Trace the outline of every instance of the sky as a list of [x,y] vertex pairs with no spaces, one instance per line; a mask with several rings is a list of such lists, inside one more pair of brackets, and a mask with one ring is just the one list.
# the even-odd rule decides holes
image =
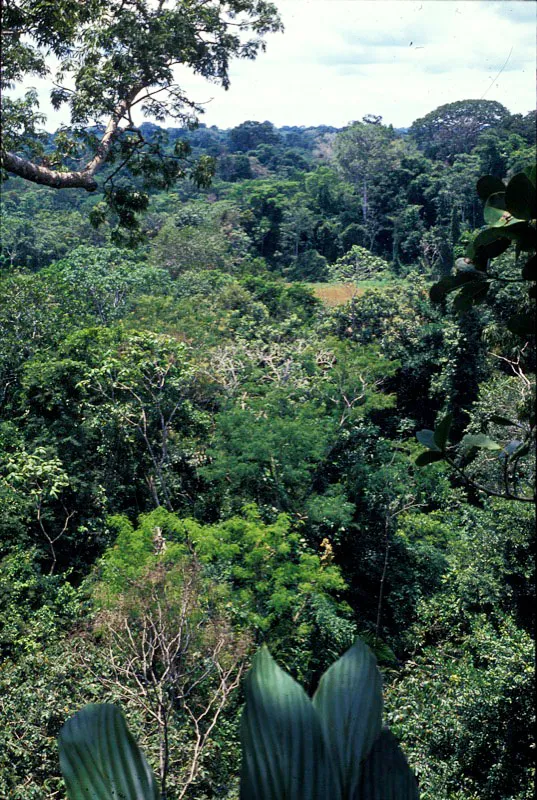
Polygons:
[[[276,0],[286,32],[266,36],[267,50],[254,61],[235,60],[230,67],[231,86],[228,92],[182,69],[177,70],[177,80],[193,100],[203,103],[206,110],[200,121],[226,129],[246,120],[270,121],[276,125],[327,125],[341,127],[368,114],[382,115],[384,123],[406,128],[416,119],[443,104],[458,100],[485,98],[503,103],[512,113],[526,113],[535,107],[535,80],[536,58],[535,35],[537,3],[533,0]],[[44,83],[32,79],[41,94],[43,111],[51,109],[45,99]],[[48,130],[66,120],[51,112]]]

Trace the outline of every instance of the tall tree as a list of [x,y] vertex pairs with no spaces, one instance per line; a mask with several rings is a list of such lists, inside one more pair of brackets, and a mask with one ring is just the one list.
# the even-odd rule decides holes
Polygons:
[[[396,139],[396,134],[391,126],[387,128],[379,123],[372,123],[365,118],[363,122],[355,122],[336,138],[335,155],[344,175],[357,189],[361,196],[363,226],[371,226],[371,185],[382,173],[387,167],[387,155],[390,144]],[[371,248],[371,241],[367,244]]]
[[[174,66],[182,65],[228,89],[231,58],[253,58],[264,48],[263,35],[282,28],[275,6],[265,0],[159,0],[155,3],[148,0],[59,0],[55,2],[9,0],[2,4],[3,90],[10,89],[33,75],[46,76],[50,74],[48,55],[54,55],[59,63],[50,97],[54,107],[69,106],[70,124],[58,131],[52,142],[41,129],[46,117],[39,112],[37,92],[29,90],[23,98],[4,97],[2,166],[5,171],[54,188],[78,187],[92,192],[98,188],[96,173],[106,164],[116,163],[105,182],[105,198],[127,228],[136,227],[136,213],[147,206],[147,195],[114,184],[114,176],[128,166],[132,175],[142,175],[148,183],[166,187],[185,174],[185,147],[180,141],[172,153],[165,153],[160,137],[146,137],[132,117],[137,110],[160,121],[171,118],[190,126],[202,108],[190,99],[175,81]],[[206,178],[207,165],[201,161],[193,171],[198,180]]]
[[492,128],[499,127],[509,119],[509,112],[503,105],[495,101],[485,100],[463,100],[443,105],[413,123],[409,132],[419,147],[428,157],[451,162],[456,154],[470,152],[476,144],[481,133]]

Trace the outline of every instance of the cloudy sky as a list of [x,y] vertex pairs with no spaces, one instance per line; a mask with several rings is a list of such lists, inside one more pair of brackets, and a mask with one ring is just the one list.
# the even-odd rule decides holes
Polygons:
[[[177,78],[192,99],[206,103],[203,122],[229,128],[247,119],[272,121],[276,126],[328,124],[342,126],[369,113],[382,115],[385,122],[398,127],[408,127],[413,120],[442,104],[462,99],[483,97],[503,103],[512,112],[525,113],[535,107],[535,28],[537,4],[530,0],[275,0],[285,26],[285,33],[267,36],[267,51],[255,61],[236,61],[231,68],[231,87],[228,92],[180,70]],[[51,121],[62,121],[51,115]]]

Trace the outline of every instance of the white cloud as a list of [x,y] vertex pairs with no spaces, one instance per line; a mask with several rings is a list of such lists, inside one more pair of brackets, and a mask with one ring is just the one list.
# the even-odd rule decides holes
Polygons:
[[[285,33],[268,36],[267,52],[254,61],[235,61],[231,67],[231,89],[227,92],[181,69],[176,75],[191,99],[207,103],[203,122],[229,128],[247,119],[270,120],[278,126],[328,124],[340,126],[367,113],[382,114],[384,120],[401,128],[436,107],[454,100],[485,97],[503,103],[510,111],[525,113],[535,106],[534,1],[489,0],[481,3],[474,0],[276,0],[286,29]],[[502,74],[495,78],[509,56]]]
[[[245,119],[269,119],[277,125],[344,124],[367,113],[382,114],[385,120],[399,127],[410,125],[413,120],[440,105],[460,99],[486,97],[503,103],[513,112],[528,112],[535,104],[534,72],[535,68],[534,26],[520,24],[521,19],[530,20],[535,14],[534,3],[461,0],[294,0],[281,0],[278,4],[286,29],[283,35],[269,37],[267,52],[254,63],[237,62],[231,69],[231,89],[226,93],[211,87],[211,93],[197,81],[188,80],[185,86],[196,96],[214,97],[202,121],[224,127],[234,125]],[[508,62],[498,80],[493,80],[509,56]]]

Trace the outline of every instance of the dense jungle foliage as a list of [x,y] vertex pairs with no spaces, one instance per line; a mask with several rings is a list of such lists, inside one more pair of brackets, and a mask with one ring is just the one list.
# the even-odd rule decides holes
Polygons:
[[[142,126],[146,141],[158,140],[169,152],[187,140],[193,157],[214,159],[216,173],[209,187],[187,177],[170,188],[154,186],[133,247],[125,247],[124,218],[103,213],[100,199],[75,189],[56,191],[11,176],[3,185],[0,313],[0,798],[24,800],[64,797],[55,737],[67,717],[88,702],[118,702],[170,799],[237,798],[239,769],[238,721],[243,700],[241,679],[260,643],[266,643],[279,664],[311,691],[326,668],[360,635],[374,650],[384,676],[386,715],[419,781],[422,800],[528,800],[533,796],[534,716],[534,531],[533,480],[535,335],[508,329],[509,318],[528,309],[529,272],[522,282],[514,245],[495,257],[496,276],[483,303],[430,302],[429,286],[449,275],[485,222],[475,183],[483,174],[506,180],[535,163],[535,114],[514,114],[492,101],[461,101],[433,112],[402,131],[371,115],[342,129],[275,127],[269,122],[247,121],[233,129]],[[420,468],[417,431],[433,428],[448,410],[453,413],[451,441],[481,435],[479,448],[459,449],[452,465],[440,460]]]

